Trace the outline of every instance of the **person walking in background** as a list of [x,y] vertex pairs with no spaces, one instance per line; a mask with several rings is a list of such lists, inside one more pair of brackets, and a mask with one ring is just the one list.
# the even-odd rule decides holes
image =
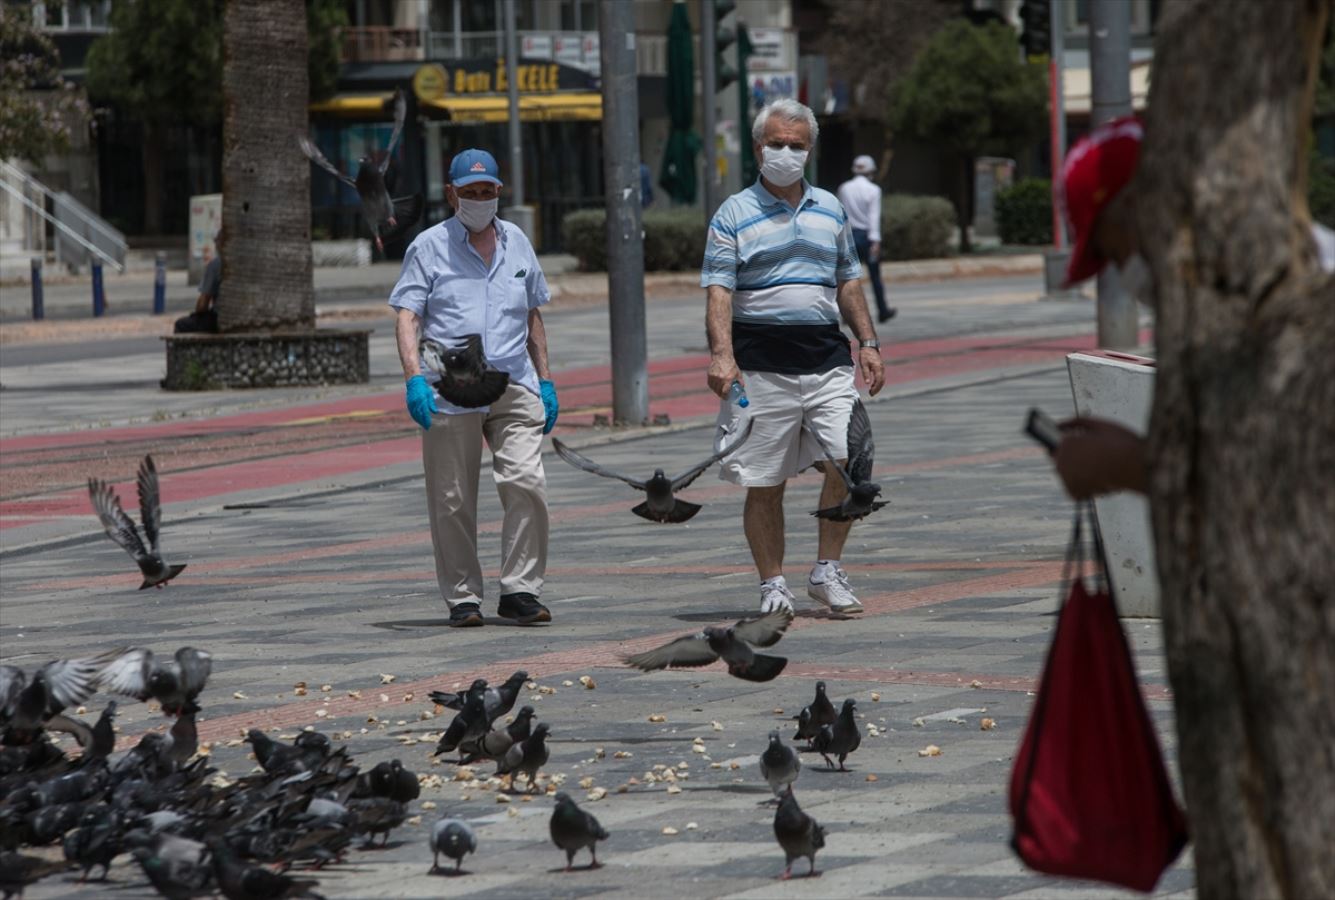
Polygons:
[[[450,608],[450,627],[480,626],[483,579],[477,552],[477,501],[483,440],[491,450],[493,475],[503,508],[499,615],[522,624],[551,621],[550,611],[539,602],[547,561],[549,521],[540,443],[556,422],[559,406],[548,368],[545,329],[539,308],[549,301],[549,290],[534,250],[521,228],[495,217],[501,185],[496,159],[485,150],[467,149],[452,159],[446,196],[456,215],[420,234],[409,247],[388,304],[397,310],[396,339],[405,378],[407,408],[424,431],[422,443],[429,516],[439,589]],[[486,363],[510,375],[504,394],[487,408],[461,408],[444,401],[422,373],[418,342],[425,337],[447,347],[460,347],[468,335],[480,335]]]
[[848,217],[859,262],[867,266],[878,313],[878,322],[884,323],[896,315],[898,309],[887,306],[880,268],[882,188],[869,178],[876,172],[876,164],[870,155],[859,155],[854,161],[852,168],[854,177],[839,185],[837,196]]
[[[743,526],[760,577],[762,612],[792,611],[794,597],[783,578],[784,536],[783,496],[787,480],[823,458],[818,438],[836,459],[846,458],[849,424],[858,397],[848,339],[839,326],[841,314],[859,342],[858,365],[872,395],[884,384],[884,367],[861,285],[860,270],[847,217],[834,196],[803,179],[805,163],[818,137],[818,124],[810,109],[793,99],[780,99],[762,109],[754,120],[752,135],[761,177],[752,185],[725,200],[709,225],[701,282],[707,290],[707,333],[712,357],[706,378],[721,402],[715,445],[719,451],[751,425],[751,437],[721,462],[720,477],[747,488]],[[818,558],[808,577],[807,595],[838,613],[862,611],[839,559],[852,523],[818,518]],[[839,505],[848,491],[839,472],[826,464],[819,507]],[[746,392],[748,407],[729,401],[735,383]]]

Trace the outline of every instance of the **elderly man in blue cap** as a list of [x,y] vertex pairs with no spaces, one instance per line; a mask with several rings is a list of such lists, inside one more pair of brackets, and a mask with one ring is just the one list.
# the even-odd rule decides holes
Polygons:
[[[453,158],[446,194],[455,216],[421,233],[408,248],[389,304],[397,310],[396,339],[405,378],[407,410],[423,430],[423,462],[438,584],[449,609],[451,627],[480,626],[483,579],[477,553],[476,510],[483,440],[492,451],[492,471],[503,509],[499,615],[523,625],[551,621],[550,611],[539,602],[546,567],[549,521],[540,443],[556,422],[559,406],[548,368],[546,337],[540,308],[550,300],[548,287],[531,243],[520,228],[496,217],[501,183],[496,159],[484,149],[466,149]],[[418,344],[426,338],[446,348],[460,348],[468,335],[479,335],[486,364],[510,376],[503,394],[485,408],[463,408],[446,401],[433,386],[440,375],[422,370]]]

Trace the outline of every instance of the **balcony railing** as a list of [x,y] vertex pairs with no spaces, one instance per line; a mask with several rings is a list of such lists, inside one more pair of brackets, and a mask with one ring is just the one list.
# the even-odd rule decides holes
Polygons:
[[343,62],[370,62],[416,60],[424,59],[421,31],[417,29],[397,28],[385,26],[361,26],[342,28],[342,41],[341,56]]

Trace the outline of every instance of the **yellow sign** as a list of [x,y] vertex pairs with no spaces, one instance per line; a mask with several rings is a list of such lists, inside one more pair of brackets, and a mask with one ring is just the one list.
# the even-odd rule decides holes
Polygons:
[[412,85],[415,94],[419,101],[425,102],[442,98],[445,94],[448,82],[448,77],[444,68],[437,64],[428,64],[420,67],[413,76]]

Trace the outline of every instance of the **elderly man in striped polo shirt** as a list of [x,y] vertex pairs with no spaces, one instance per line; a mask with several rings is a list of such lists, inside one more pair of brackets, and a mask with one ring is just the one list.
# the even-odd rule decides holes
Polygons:
[[[708,384],[722,399],[715,445],[721,449],[753,419],[755,423],[750,439],[722,462],[721,478],[747,488],[743,527],[761,580],[761,611],[792,609],[794,597],[783,576],[784,538],[783,496],[786,480],[824,457],[805,426],[816,433],[836,458],[846,457],[847,426],[857,395],[849,342],[838,326],[841,314],[859,342],[857,361],[871,394],[877,394],[884,382],[883,363],[860,283],[860,268],[846,212],[833,194],[810,185],[801,175],[819,128],[809,107],[787,98],[764,107],[755,118],[752,133],[756,158],[761,161],[759,181],[723,202],[710,225],[701,281],[707,292],[707,329],[711,353]],[[833,610],[846,613],[862,611],[839,560],[851,524],[820,518],[818,560],[808,576],[807,595]],[[840,475],[827,469],[820,499],[821,508],[838,504],[847,491]],[[730,398],[734,381],[743,387],[750,405],[744,407]]]

